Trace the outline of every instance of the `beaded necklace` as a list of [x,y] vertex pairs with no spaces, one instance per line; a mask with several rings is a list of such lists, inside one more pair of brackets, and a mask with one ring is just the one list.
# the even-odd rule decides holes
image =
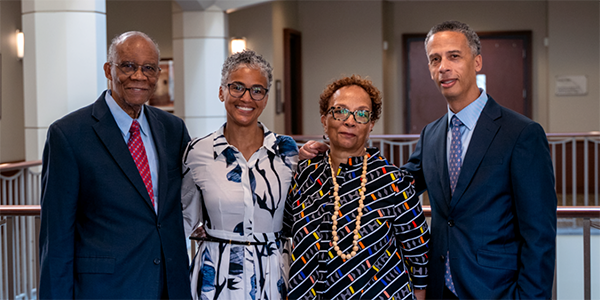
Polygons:
[[358,214],[356,218],[355,225],[354,234],[352,243],[353,245],[351,253],[345,254],[341,251],[337,243],[339,239],[337,232],[337,219],[340,207],[340,198],[338,194],[339,188],[331,161],[331,156],[328,157],[331,170],[334,187],[334,212],[332,215],[332,233],[333,239],[332,244],[338,256],[339,256],[344,260],[349,259],[356,255],[359,248],[358,247],[359,232],[360,228],[362,213],[364,206],[363,202],[365,198],[364,191],[365,193],[366,179],[367,168],[368,152],[364,156],[362,169],[361,182],[361,187],[359,190],[360,198],[358,202],[358,209],[357,207]]

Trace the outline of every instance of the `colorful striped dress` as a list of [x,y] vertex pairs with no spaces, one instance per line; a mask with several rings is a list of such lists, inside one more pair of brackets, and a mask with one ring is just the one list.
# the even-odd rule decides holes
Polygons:
[[[359,234],[359,250],[355,256],[345,261],[337,255],[331,244],[332,236],[333,186],[327,152],[311,160],[301,161],[291,186],[286,205],[284,228],[292,237],[292,260],[289,278],[289,299],[412,299],[414,288],[426,288],[427,272],[429,231],[421,205],[415,194],[412,175],[392,165],[374,148],[369,148],[364,207]],[[350,157],[347,164],[340,164],[336,180],[339,185],[340,206],[337,231],[340,238],[338,244],[343,253],[350,254],[357,212],[363,157]]]

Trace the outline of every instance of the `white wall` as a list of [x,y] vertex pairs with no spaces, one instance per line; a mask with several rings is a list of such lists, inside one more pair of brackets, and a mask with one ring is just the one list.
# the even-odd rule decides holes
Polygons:
[[[247,48],[253,50],[262,55],[274,67],[274,47],[273,24],[273,4],[269,2],[248,7],[228,14],[229,26],[229,33],[230,37],[243,37],[247,39]],[[259,119],[268,129],[281,133],[284,131],[277,131],[275,124],[275,100],[274,83],[276,79],[281,79],[274,76],[267,104]],[[220,76],[220,74],[215,74],[215,76]]]
[[284,113],[276,114],[276,98],[275,81],[280,79],[282,83],[281,90],[281,97],[283,98],[285,94],[284,65],[284,49],[283,32],[284,28],[290,28],[299,30],[297,1],[273,1],[252,6],[234,11],[228,14],[229,24],[229,33],[230,37],[243,37],[247,39],[247,48],[254,50],[264,56],[270,63],[273,68],[273,81],[269,95],[268,103],[259,119],[271,130],[281,134],[285,132],[285,124]]
[[401,43],[397,44],[395,36],[396,27],[395,20],[394,2],[383,1],[383,12],[382,16],[383,20],[383,39],[387,49],[384,46],[383,57],[383,70],[384,74],[383,91],[383,114],[385,121],[383,124],[384,128],[384,133],[389,134],[399,134],[403,133],[405,115],[402,101],[400,101],[401,90],[404,82],[399,77],[402,72],[398,67],[399,63],[402,59],[400,49]]
[[[548,76],[549,80],[548,93],[550,112],[550,120],[549,132],[571,132],[594,131],[600,130],[600,88],[600,67],[600,22],[599,13],[600,1],[549,1],[549,71]],[[579,96],[555,96],[555,77],[561,75],[587,75],[587,95]]]
[[0,1],[0,53],[2,57],[1,62],[1,84],[0,88],[1,94],[0,145],[0,163],[7,162],[21,161],[25,159],[24,111],[23,96],[23,69],[22,61],[17,60],[16,49],[16,29],[23,30],[21,24],[21,1]]
[[[303,133],[321,135],[323,131],[320,121],[318,100],[321,93],[328,84],[341,77],[356,74],[369,77],[377,88],[382,90],[383,86],[382,49],[383,40],[382,31],[382,3],[378,1],[298,1],[300,30],[302,34],[303,90]],[[385,118],[381,118],[374,128],[373,134],[382,134]]]

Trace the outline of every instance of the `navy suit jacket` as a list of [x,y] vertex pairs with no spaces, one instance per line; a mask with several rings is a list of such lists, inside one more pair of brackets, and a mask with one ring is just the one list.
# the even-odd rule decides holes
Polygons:
[[188,257],[184,233],[180,200],[181,176],[181,156],[189,140],[188,132],[182,120],[170,114],[149,106],[144,106],[157,152],[159,172],[158,216],[154,211],[146,188],[120,131],[105,101],[106,90],[95,103],[67,115],[50,126],[43,154],[40,247],[41,278],[39,290],[39,299],[113,299],[118,298],[141,299],[156,299],[161,296],[161,289],[166,286],[170,299],[190,299]]
[[450,252],[450,266],[457,294],[460,299],[545,299],[551,298],[555,261],[556,215],[557,200],[554,185],[554,176],[546,135],[540,125],[525,117],[501,106],[488,96],[488,101],[478,120],[465,156],[454,195],[451,195],[446,150],[448,124],[446,115],[425,127],[422,132],[415,151],[404,168],[414,174],[419,192],[427,189],[432,209],[429,272],[428,298],[441,299],[444,287],[445,257]]

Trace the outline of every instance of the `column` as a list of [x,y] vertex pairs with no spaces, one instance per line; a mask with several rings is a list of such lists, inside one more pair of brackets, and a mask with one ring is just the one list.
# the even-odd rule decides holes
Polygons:
[[173,53],[174,61],[175,101],[174,105],[175,113],[185,121],[191,137],[199,137],[204,136],[218,129],[226,120],[226,112],[223,105],[218,98],[218,91],[220,83],[222,65],[228,54],[226,24],[226,15],[223,10],[215,6],[211,6],[205,10],[195,11],[174,10],[173,17]]
[[27,161],[41,159],[46,136],[47,129],[52,122],[77,109],[94,102],[107,85],[102,66],[106,60],[106,12],[104,0],[64,0],[58,1],[36,0],[22,0],[22,21],[25,40],[25,52],[23,62],[25,121],[25,144]]

